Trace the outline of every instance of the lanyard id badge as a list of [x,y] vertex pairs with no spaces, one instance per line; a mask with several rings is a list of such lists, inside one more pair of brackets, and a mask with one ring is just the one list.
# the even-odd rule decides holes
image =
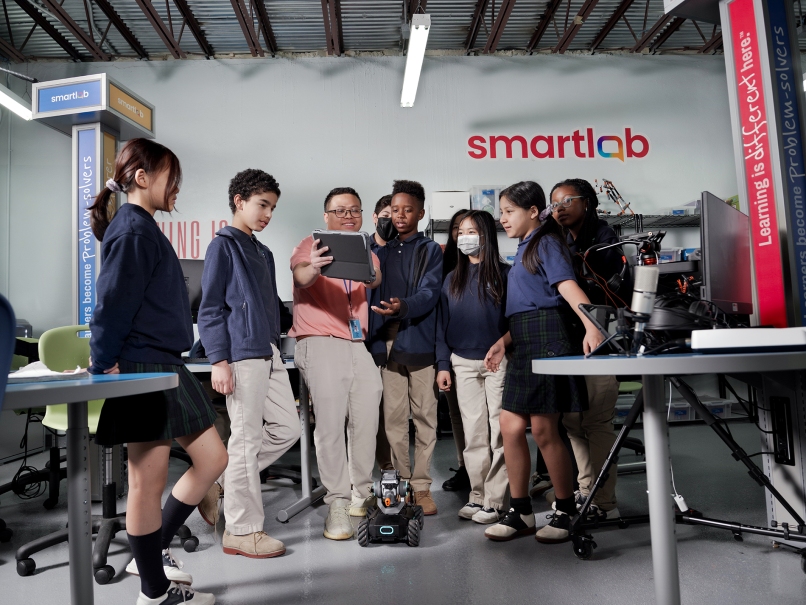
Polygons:
[[343,280],[348,300],[349,308],[349,314],[350,318],[348,323],[352,341],[359,341],[363,340],[363,334],[360,322],[360,320],[354,317],[352,306],[352,281],[348,284],[347,280]]

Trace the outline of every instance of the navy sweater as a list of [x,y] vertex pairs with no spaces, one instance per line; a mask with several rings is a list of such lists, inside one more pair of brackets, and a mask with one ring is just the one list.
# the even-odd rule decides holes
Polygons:
[[[380,300],[388,301],[393,297],[400,298],[401,306],[398,315],[386,318],[371,311],[368,347],[377,365],[383,366],[390,360],[405,366],[426,366],[435,364],[436,314],[442,280],[442,250],[438,244],[420,232],[405,243],[414,246],[411,265],[401,269],[405,272],[393,277],[387,269],[387,260],[390,255],[397,254],[402,243],[396,238],[377,250],[383,276],[382,285],[370,294],[370,304],[377,306]],[[387,360],[385,337],[385,321],[400,321],[399,330]],[[405,285],[404,291],[391,291],[390,283]]]
[[[216,363],[225,359],[229,362],[272,356],[272,343],[279,347],[280,341],[280,318],[279,299],[277,295],[274,258],[269,248],[256,240],[250,241],[249,237],[235,228],[228,226],[220,230],[206,251],[202,285],[202,299],[198,315],[198,325],[200,337],[210,363]],[[254,251],[255,243],[259,246],[266,261],[266,280],[273,291],[267,296],[271,304],[267,305],[248,255]]]
[[[448,274],[443,284],[437,318],[437,338],[436,343],[437,371],[450,371],[450,357],[452,353],[463,358],[473,360],[483,360],[492,345],[508,331],[508,322],[505,316],[505,297],[500,305],[495,305],[490,297],[485,297],[483,303],[478,294],[478,279],[480,264],[469,264],[469,273],[465,288],[457,299],[450,294],[450,285],[454,272]],[[504,280],[504,293],[506,293],[506,280],[511,266],[501,263]]]
[[145,209],[133,204],[125,204],[117,211],[104,236],[101,253],[102,264],[97,283],[97,302],[90,325],[91,333],[90,347],[93,364],[88,370],[96,375],[114,366],[119,359],[143,363],[182,364],[181,353],[189,349],[192,344],[193,333],[189,299],[181,267],[176,254],[154,219]]

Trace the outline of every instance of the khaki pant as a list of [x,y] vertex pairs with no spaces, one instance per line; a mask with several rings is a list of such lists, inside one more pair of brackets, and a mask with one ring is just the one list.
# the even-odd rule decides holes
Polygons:
[[379,417],[378,430],[376,436],[376,447],[375,454],[377,466],[380,471],[393,469],[391,458],[391,452],[388,440],[386,434],[383,413],[383,399],[381,399],[379,411]]
[[[461,413],[455,387],[445,393],[448,405],[452,433],[457,455],[457,460],[459,467],[465,466],[463,454],[465,447],[465,439]],[[456,378],[452,369],[451,374],[452,383],[455,384]]]
[[[616,439],[612,424],[618,392],[618,383],[614,376],[585,376],[590,404],[587,412],[563,414],[563,423],[570,439],[579,471],[578,480],[581,493],[587,497]],[[594,503],[605,511],[613,509],[617,505],[616,494],[617,468],[615,464],[610,467],[608,479],[594,497]]]
[[[355,342],[333,337],[311,336],[297,341],[295,352],[295,363],[307,384],[313,404],[316,420],[314,435],[318,468],[321,482],[327,491],[324,501],[329,504],[336,499],[366,498],[370,497],[382,385],[378,369],[363,342]],[[345,424],[347,433],[345,443]]]
[[224,511],[227,529],[234,535],[244,535],[264,530],[264,511],[259,473],[278,459],[300,438],[300,422],[288,375],[278,349],[273,346],[273,357],[243,360],[230,364],[234,381],[234,391],[226,399],[231,431],[227,447],[229,461],[224,476]]
[[497,373],[487,370],[482,360],[469,360],[452,354],[451,362],[455,376],[455,386],[465,433],[464,460],[471,486],[469,501],[488,508],[503,509],[508,485],[508,478],[504,458],[503,440],[501,435],[499,421],[507,363],[507,358],[503,359]]
[[[390,360],[381,372],[383,383],[384,419],[394,467],[400,472],[402,477],[409,480],[413,491],[428,491],[431,485],[430,466],[436,441],[437,409],[436,375],[434,366],[417,367],[413,366],[404,366]],[[409,415],[413,420],[416,434],[415,443],[414,466],[410,464],[409,441]],[[397,332],[397,325],[391,323],[387,337],[387,354],[390,352]]]

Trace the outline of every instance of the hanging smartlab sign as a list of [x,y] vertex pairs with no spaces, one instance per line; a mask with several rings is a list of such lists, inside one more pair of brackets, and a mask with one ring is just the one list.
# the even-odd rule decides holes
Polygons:
[[550,133],[536,133],[528,135],[516,134],[474,134],[467,139],[467,154],[473,160],[518,159],[554,160],[573,159],[611,159],[623,162],[645,158],[650,152],[650,142],[647,136],[639,133],[630,127],[625,127],[619,134],[601,134],[592,127],[585,127],[564,134]]

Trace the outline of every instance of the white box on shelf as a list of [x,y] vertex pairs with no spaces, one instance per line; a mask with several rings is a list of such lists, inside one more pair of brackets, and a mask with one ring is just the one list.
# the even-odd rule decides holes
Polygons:
[[488,212],[496,219],[500,218],[499,196],[502,187],[493,186],[475,186],[471,188],[471,209],[476,210],[483,210]]
[[715,417],[723,419],[731,418],[732,405],[732,401],[723,401],[717,400],[715,401],[703,401],[703,404]]
[[668,418],[669,422],[677,422],[693,420],[695,416],[694,411],[687,402],[681,401],[674,401],[669,405]]
[[430,197],[431,219],[436,220],[449,220],[458,210],[471,208],[469,191],[437,191],[432,193]]

